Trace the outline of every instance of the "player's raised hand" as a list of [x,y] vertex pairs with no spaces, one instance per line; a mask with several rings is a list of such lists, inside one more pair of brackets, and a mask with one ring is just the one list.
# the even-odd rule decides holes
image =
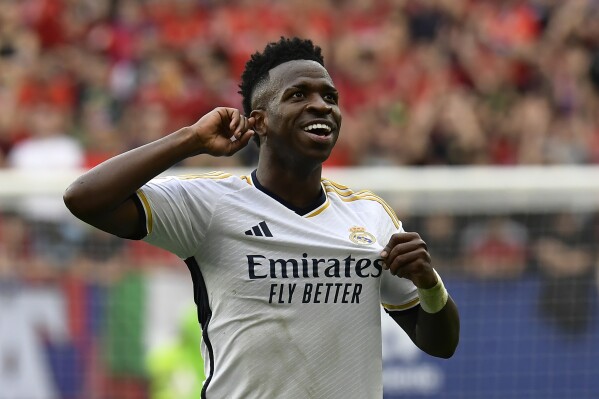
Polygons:
[[384,263],[383,268],[390,271],[390,273],[410,280],[419,288],[431,288],[436,284],[437,280],[431,264],[431,258],[426,244],[421,238],[418,233],[412,232],[394,233],[381,253]]
[[198,154],[203,153],[215,156],[229,156],[235,153],[247,145],[254,133],[253,129],[255,121],[253,117],[247,118],[241,114],[239,110],[234,108],[220,107],[214,109],[205,115],[190,127],[198,139],[197,144],[197,149],[193,154]]

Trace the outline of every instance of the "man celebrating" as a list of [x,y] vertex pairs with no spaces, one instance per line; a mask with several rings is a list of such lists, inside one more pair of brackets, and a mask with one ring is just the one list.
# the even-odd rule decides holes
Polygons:
[[[424,352],[448,359],[455,351],[459,336],[459,317],[456,307],[435,270],[423,240],[415,233],[405,233],[395,214],[384,201],[369,191],[356,191],[321,177],[322,166],[338,139],[342,120],[336,87],[324,66],[321,50],[308,40],[284,38],[252,56],[246,65],[240,86],[245,116],[233,108],[215,108],[197,122],[156,141],[110,159],[78,178],[67,190],[63,199],[73,214],[89,224],[120,237],[143,240],[170,251],[184,259],[193,277],[195,298],[203,334],[202,347],[206,375],[201,398],[382,398],[382,378],[380,304]],[[202,175],[154,178],[186,157],[199,155],[228,156],[245,147],[254,136],[260,148],[258,168],[248,176],[237,177],[221,171]]]

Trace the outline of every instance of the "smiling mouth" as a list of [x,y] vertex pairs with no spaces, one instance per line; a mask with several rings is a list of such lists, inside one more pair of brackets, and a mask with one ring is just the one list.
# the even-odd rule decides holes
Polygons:
[[304,130],[305,132],[319,136],[329,136],[331,133],[333,129],[328,125],[320,123],[315,123],[305,127]]

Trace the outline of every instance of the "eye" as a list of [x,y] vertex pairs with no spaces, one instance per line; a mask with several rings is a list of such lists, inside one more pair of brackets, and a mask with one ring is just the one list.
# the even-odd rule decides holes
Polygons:
[[328,93],[323,96],[323,97],[325,100],[336,104],[338,100],[338,95],[335,93]]
[[304,96],[303,92],[299,91],[294,92],[291,96],[293,98],[303,98]]

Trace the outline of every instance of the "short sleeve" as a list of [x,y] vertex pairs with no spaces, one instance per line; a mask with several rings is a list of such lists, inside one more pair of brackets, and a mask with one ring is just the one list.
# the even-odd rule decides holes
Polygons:
[[[399,311],[411,308],[419,304],[419,300],[417,288],[412,281],[407,279],[396,276],[385,270],[381,277],[380,295],[382,306],[389,311]],[[400,232],[405,232],[401,223],[393,223],[387,222],[384,226],[381,236],[384,236],[384,246],[393,234]],[[395,215],[395,220],[392,216],[390,221],[398,220]]]
[[381,278],[381,284],[380,293],[382,306],[389,311],[399,311],[409,309],[419,304],[419,299],[416,286],[410,280],[393,275],[385,270]]
[[169,251],[181,258],[185,259],[193,255],[201,242],[209,225],[220,194],[218,185],[215,181],[207,179],[188,179],[176,177],[165,177],[152,180],[136,192],[145,213],[147,235],[142,239],[151,244]]

